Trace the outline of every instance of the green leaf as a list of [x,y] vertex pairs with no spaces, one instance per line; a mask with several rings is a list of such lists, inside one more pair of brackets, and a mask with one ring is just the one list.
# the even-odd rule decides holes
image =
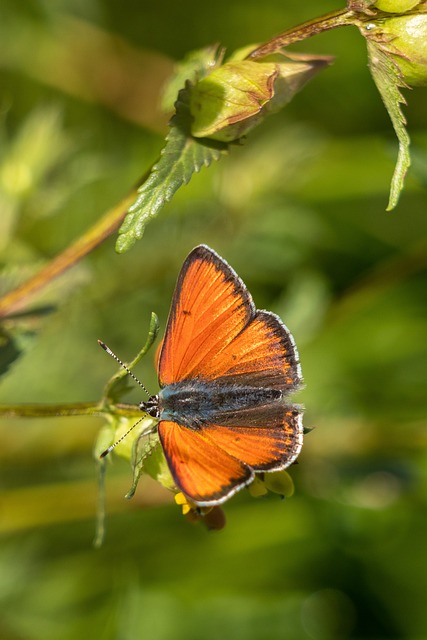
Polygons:
[[406,120],[400,105],[407,103],[400,90],[405,84],[402,79],[401,72],[396,62],[386,50],[378,43],[367,38],[367,43],[370,68],[373,78],[388,112],[398,139],[399,145],[398,156],[391,184],[390,193],[387,212],[395,208],[402,190],[406,173],[410,165],[410,156],[409,151],[410,139],[405,126]]
[[120,229],[116,245],[116,251],[121,253],[130,249],[136,241],[142,237],[146,225],[174,195],[181,186],[189,182],[194,172],[198,172],[204,166],[209,166],[214,160],[218,160],[227,149],[227,144],[212,141],[198,140],[192,137],[190,132],[191,120],[189,109],[189,86],[180,91],[176,105],[176,112],[171,121],[169,134],[159,160],[153,167],[148,179],[142,184],[138,191],[138,198],[131,207]]
[[147,434],[143,432],[133,443],[132,454],[132,460],[133,478],[132,485],[125,497],[130,500],[134,495],[140,478],[143,472],[146,472],[146,463],[148,458],[153,456],[157,460],[160,455],[160,459],[164,458],[161,447],[159,438],[156,432]]
[[267,489],[272,492],[280,495],[286,497],[291,497],[294,492],[294,486],[292,478],[286,470],[270,473],[266,473],[264,476],[264,482]]
[[145,473],[158,482],[167,489],[171,491],[176,491],[176,487],[163,451],[158,435],[151,435],[151,438],[155,438],[152,442],[152,447],[149,455],[144,458],[144,473]]

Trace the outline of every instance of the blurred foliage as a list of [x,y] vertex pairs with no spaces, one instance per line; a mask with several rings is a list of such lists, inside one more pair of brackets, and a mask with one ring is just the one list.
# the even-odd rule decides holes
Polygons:
[[[0,337],[0,347],[5,354],[0,403],[98,401],[115,367],[95,342],[101,337],[125,360],[136,354],[146,338],[151,311],[155,311],[164,327],[175,279],[184,256],[198,243],[208,243],[226,259],[245,281],[258,306],[278,312],[295,335],[307,388],[296,399],[306,405],[305,426],[316,427],[306,440],[298,465],[291,469],[296,494],[283,502],[273,495],[255,500],[244,491],[224,506],[229,523],[221,533],[212,534],[183,520],[171,495],[147,478],[130,502],[123,499],[132,482],[129,465],[116,457],[107,472],[107,532],[104,547],[93,550],[97,493],[96,467],[90,453],[102,420],[95,418],[4,419],[1,423],[0,572],[0,637],[5,640],[72,640],[83,637],[164,640],[233,638],[302,640],[424,638],[427,634],[426,464],[427,238],[426,198],[427,166],[426,89],[405,92],[415,162],[395,213],[384,212],[396,148],[389,121],[366,68],[366,47],[356,30],[345,29],[299,44],[295,50],[336,55],[336,62],[224,161],[200,172],[148,228],[142,241],[129,254],[117,256],[112,238],[34,299],[29,313],[9,318]],[[162,147],[167,118],[160,112],[161,87],[176,62],[191,50],[221,41],[229,50],[265,39],[291,25],[341,6],[336,2],[308,0],[304,3],[219,1],[212,7],[196,1],[155,3],[63,0],[3,0],[0,24],[1,123],[0,132],[0,193],[1,290],[6,290],[44,264],[82,233],[130,188],[153,163]],[[156,392],[156,374],[150,354],[134,371],[151,391]],[[139,388],[128,399],[140,401]]]

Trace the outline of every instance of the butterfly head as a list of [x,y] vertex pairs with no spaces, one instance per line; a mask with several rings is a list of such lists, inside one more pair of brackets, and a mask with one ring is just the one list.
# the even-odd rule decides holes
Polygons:
[[139,409],[154,418],[160,418],[159,399],[157,395],[153,395],[145,402],[139,402]]

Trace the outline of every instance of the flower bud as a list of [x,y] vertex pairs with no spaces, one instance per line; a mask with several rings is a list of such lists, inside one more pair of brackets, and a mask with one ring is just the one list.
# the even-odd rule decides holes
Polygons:
[[406,11],[408,11],[420,3],[420,0],[377,0],[373,6],[378,9],[385,12],[396,13],[403,13]]
[[194,137],[209,138],[224,142],[229,142],[239,139],[260,122],[266,115],[280,110],[305,84],[317,72],[332,60],[328,57],[317,57],[292,55],[292,60],[283,61],[283,57],[278,61],[261,62],[246,60],[233,59],[218,68],[201,80],[192,88],[190,96],[190,109],[193,120],[191,132]]
[[396,17],[389,18],[380,25],[382,35],[390,39],[389,44],[389,49],[400,69],[406,83],[411,86],[427,86],[427,13],[415,13]]

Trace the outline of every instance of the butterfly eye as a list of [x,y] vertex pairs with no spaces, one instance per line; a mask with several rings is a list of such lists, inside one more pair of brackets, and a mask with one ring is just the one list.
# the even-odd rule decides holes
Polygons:
[[160,418],[160,412],[158,402],[158,396],[154,395],[149,398],[147,402],[141,402],[139,405],[139,409],[152,417],[156,418]]

